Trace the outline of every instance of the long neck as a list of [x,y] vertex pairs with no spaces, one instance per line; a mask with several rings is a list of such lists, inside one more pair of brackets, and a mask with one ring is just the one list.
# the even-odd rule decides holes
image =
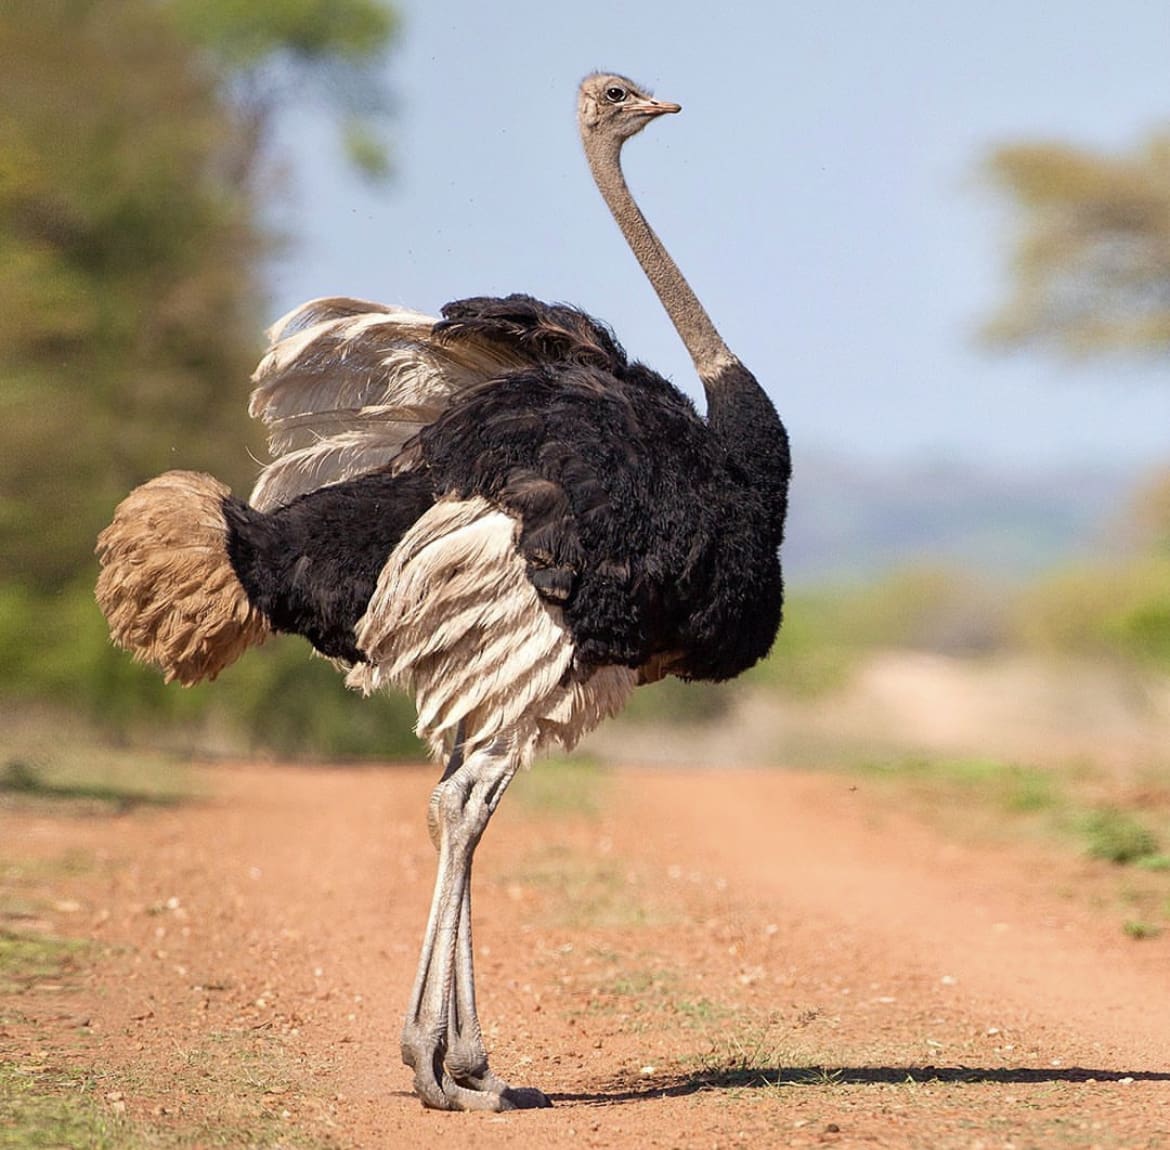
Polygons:
[[738,362],[720,336],[710,318],[671,257],[640,211],[626,183],[620,164],[620,142],[611,138],[586,136],[583,141],[586,154],[593,176],[600,192],[688,350],[704,385],[712,384],[724,369]]
[[620,142],[584,137],[586,155],[597,186],[692,357],[708,398],[707,424],[729,444],[753,486],[768,498],[774,541],[778,544],[783,530],[790,465],[787,434],[772,403],[754,377],[729,350],[693,291],[634,201],[620,167]]

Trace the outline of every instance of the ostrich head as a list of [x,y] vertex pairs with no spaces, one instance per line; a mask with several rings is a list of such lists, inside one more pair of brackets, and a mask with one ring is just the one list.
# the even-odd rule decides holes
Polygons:
[[579,87],[578,120],[582,136],[586,142],[601,137],[620,144],[626,139],[642,130],[650,120],[665,113],[677,113],[682,109],[678,104],[655,100],[630,80],[619,75],[606,73],[594,73],[584,79]]

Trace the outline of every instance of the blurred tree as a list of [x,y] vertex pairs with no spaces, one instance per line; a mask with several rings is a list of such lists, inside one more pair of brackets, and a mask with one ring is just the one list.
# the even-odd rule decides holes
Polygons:
[[1134,497],[1131,515],[1132,522],[1139,545],[1145,549],[1170,557],[1170,469],[1163,469],[1151,476]]
[[[1059,144],[1013,146],[998,150],[989,161],[990,175],[1018,211],[1011,298],[985,328],[991,340],[1009,344],[1030,343],[1068,353],[1165,354],[1170,348],[1170,133],[1159,133],[1131,155],[1108,156]],[[1020,610],[1021,634],[1046,645],[1085,654],[1118,653],[1170,667],[1170,472],[1163,471],[1138,495],[1125,519],[1144,553],[1139,557],[1060,571],[1025,595]]]
[[392,13],[382,0],[275,0],[263,5],[234,0],[39,0],[0,6],[0,499],[0,581],[23,581],[42,590],[57,590],[90,565],[93,539],[117,499],[136,482],[171,466],[207,468],[238,484],[251,474],[242,407],[264,305],[258,277],[270,239],[260,221],[258,180],[272,116],[298,76],[354,79],[331,87],[346,136],[366,141],[356,153],[368,172],[385,169],[385,152],[369,146],[371,118],[383,105],[374,68],[396,29]]
[[1059,144],[1026,144],[1002,148],[991,156],[988,166],[993,183],[1007,195],[1017,215],[1011,296],[985,329],[992,341],[1013,344],[1030,342],[1075,354],[1115,351],[1160,354],[1170,349],[1170,134],[1157,134],[1131,155],[1106,155]]
[[345,148],[350,162],[369,177],[380,178],[389,173],[389,155],[375,125],[389,103],[378,66],[397,31],[397,17],[385,0],[268,0],[263,5],[244,0],[167,0],[185,37],[205,52],[233,106],[237,132],[228,170],[240,183],[253,176],[279,107],[314,96],[340,117]]

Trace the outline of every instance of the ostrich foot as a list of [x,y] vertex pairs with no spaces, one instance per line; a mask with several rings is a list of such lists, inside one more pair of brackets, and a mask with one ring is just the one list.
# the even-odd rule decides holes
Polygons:
[[415,1089],[424,1105],[433,1109],[497,1111],[551,1106],[548,1096],[533,1088],[513,1088],[490,1071],[476,1009],[471,926],[471,870],[474,851],[489,820],[519,764],[508,742],[493,744],[463,759],[462,730],[443,778],[433,792],[427,822],[439,856],[434,895],[401,1044],[402,1060],[414,1070]]
[[551,1107],[551,1102],[542,1091],[530,1087],[514,1088],[489,1070],[485,1058],[461,1059],[458,1050],[447,1051],[442,1044],[421,1031],[412,1034],[404,1033],[402,1047],[403,1061],[415,1070],[414,1089],[425,1107],[453,1111],[500,1111]]

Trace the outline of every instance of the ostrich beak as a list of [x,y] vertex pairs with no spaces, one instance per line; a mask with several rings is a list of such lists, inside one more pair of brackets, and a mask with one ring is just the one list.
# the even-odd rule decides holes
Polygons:
[[630,107],[631,111],[645,116],[652,117],[664,114],[681,112],[681,104],[650,99]]

